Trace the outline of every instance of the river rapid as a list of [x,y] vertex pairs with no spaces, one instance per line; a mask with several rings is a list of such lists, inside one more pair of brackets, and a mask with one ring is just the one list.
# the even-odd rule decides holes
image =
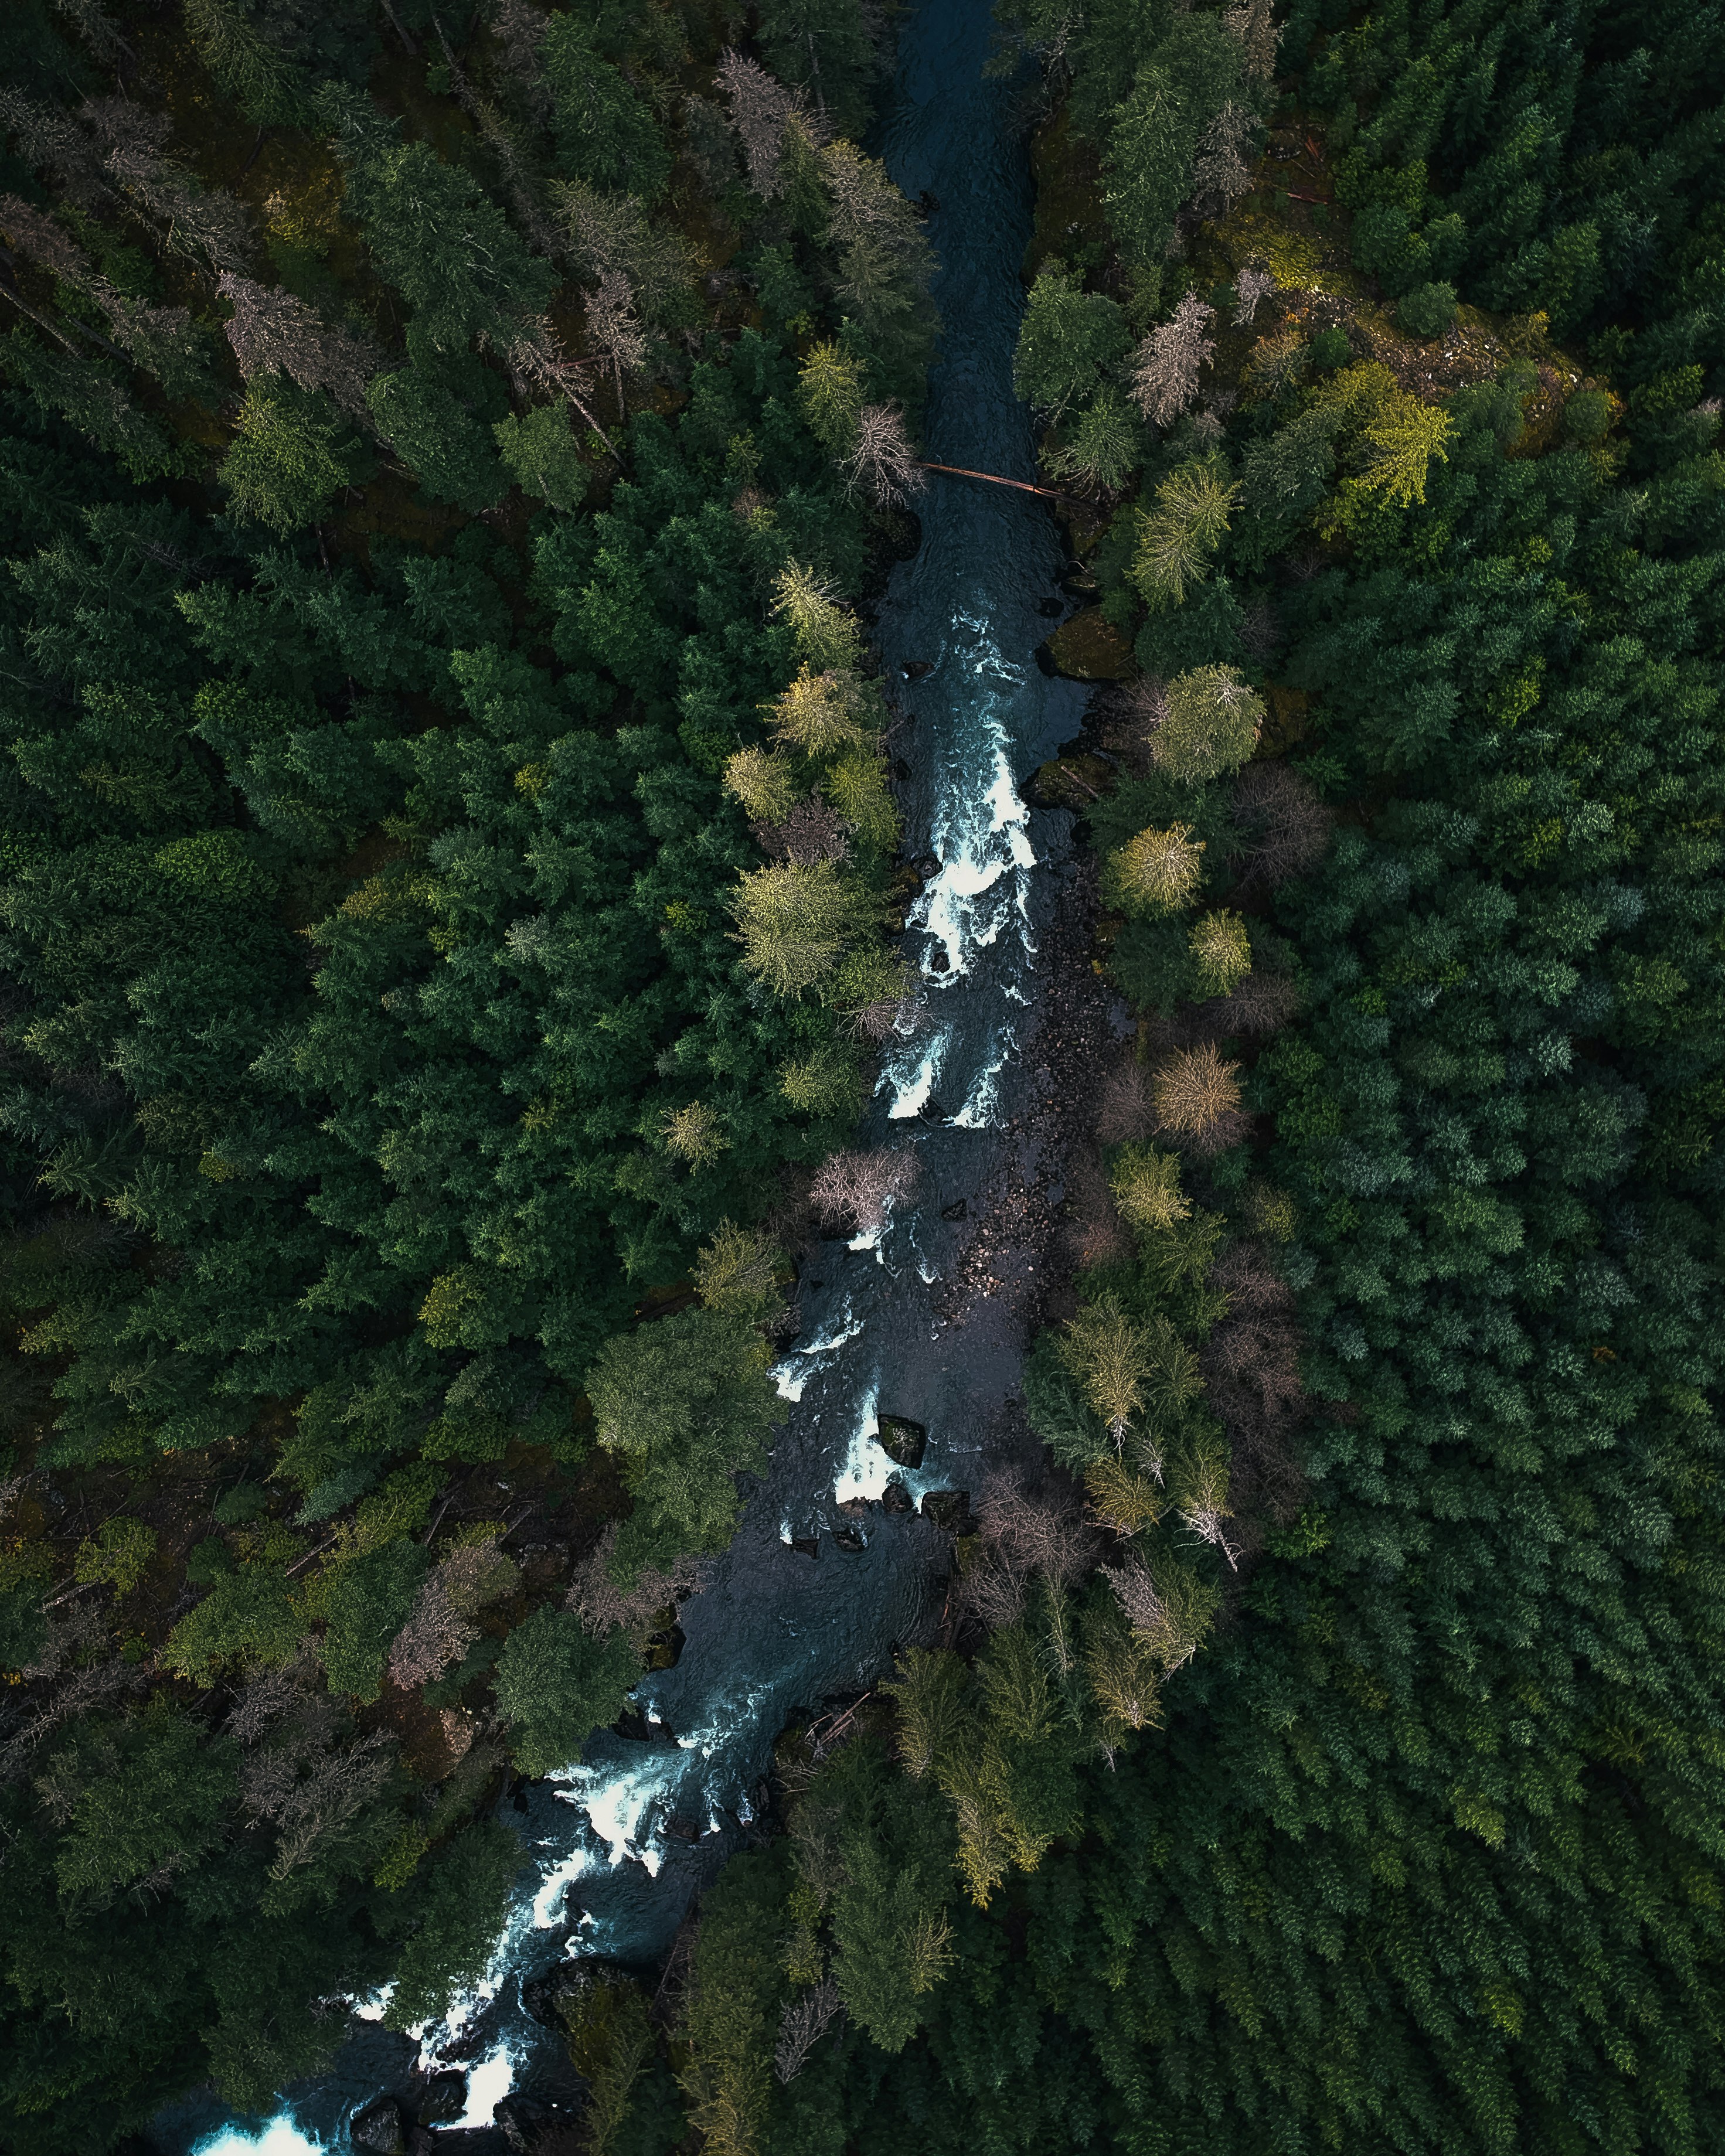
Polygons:
[[[564,2046],[523,2005],[523,1988],[582,1955],[644,1964],[664,1956],[687,1908],[757,1816],[774,1740],[793,1715],[868,1687],[889,1668],[895,1645],[932,1634],[945,1591],[951,1545],[930,1520],[880,1505],[894,1467],[873,1437],[878,1412],[912,1418],[929,1433],[921,1470],[900,1476],[910,1492],[974,1489],[986,1460],[1020,1443],[1013,1412],[1041,1245],[1028,1223],[1060,1198],[1039,1040],[1060,909],[1071,902],[1065,816],[1028,808],[1021,789],[1029,773],[1081,727],[1086,690],[1040,673],[1033,654],[1067,608],[1058,590],[1063,551],[1047,509],[1028,493],[935,475],[921,500],[922,547],[892,573],[876,631],[884,677],[904,721],[892,746],[912,772],[901,790],[909,858],[935,865],[910,915],[903,949],[923,973],[924,1023],[888,1055],[861,1144],[913,1147],[920,1178],[878,1235],[816,1245],[798,1286],[799,1329],[774,1371],[787,1414],[769,1468],[709,1587],[684,1606],[681,1656],[637,1688],[646,1738],[598,1733],[578,1763],[522,1791],[500,1814],[523,1838],[525,1866],[507,1929],[476,1992],[416,2040],[387,2034],[369,2001],[328,2075],[285,2091],[275,2118],[248,2121],[195,2101],[162,2115],[152,2137],[166,2156],[284,2155],[347,2146],[347,2122],[380,2093],[408,2092],[423,2072],[456,2066],[467,2076],[467,2111],[440,2148],[501,2148],[492,2112],[511,2091],[567,2099],[572,2092]],[[942,264],[934,291],[944,326],[922,429],[932,460],[1034,480],[1033,431],[1010,382],[1032,201],[1022,111],[1024,83],[983,75],[993,36],[988,0],[922,0],[906,21],[878,150],[907,197],[932,198],[927,231]]]

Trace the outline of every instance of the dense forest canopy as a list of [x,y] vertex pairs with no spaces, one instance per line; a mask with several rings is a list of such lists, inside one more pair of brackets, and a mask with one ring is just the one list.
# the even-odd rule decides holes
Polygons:
[[[249,2109],[316,2068],[346,2025],[328,2005],[391,1983],[408,2028],[483,1965],[520,1859],[495,1799],[610,1722],[772,1444],[767,1373],[793,1255],[886,1201],[891,1158],[849,1151],[875,1045],[902,1021],[913,879],[868,621],[913,505],[934,262],[870,146],[892,25],[861,1],[19,0],[0,31],[0,2136],[20,2151],[115,2147],[205,2082]],[[1045,1466],[970,1493],[947,1623],[855,1710],[786,1732],[775,1823],[708,1893],[669,1980],[612,1969],[565,1999],[582,2147],[857,2156],[903,2148],[1707,2156],[1725,2133],[1718,1133],[1725,1113],[1725,18],[1716,5],[999,8],[999,65],[1021,85],[1038,202],[1014,377],[1037,424],[1081,607],[1051,660],[1098,685],[1084,737],[1037,775],[1079,817],[1099,905],[1095,954],[1137,1031],[1072,1134],[1068,1276],[1026,1366]]]
[[10,2146],[94,2149],[203,2080],[252,2108],[339,2041],[322,1999],[390,1982],[401,2026],[434,2015],[488,1956],[519,1851],[488,1815],[502,1777],[567,1761],[622,1706],[701,1553],[724,1546],[778,1407],[763,1373],[783,1270],[769,1221],[855,1122],[869,1038],[897,1009],[896,819],[856,605],[911,542],[909,424],[936,326],[918,221],[857,141],[881,73],[881,28],[852,7],[748,23],[699,8],[547,11],[516,0],[457,22],[427,4],[50,6],[6,11],[0,225],[3,966],[6,1358],[0,1658],[7,1671],[4,2107]]

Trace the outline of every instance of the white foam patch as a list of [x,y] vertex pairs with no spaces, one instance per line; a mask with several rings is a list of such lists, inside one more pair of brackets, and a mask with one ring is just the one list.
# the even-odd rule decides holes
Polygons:
[[998,1080],[1017,1040],[1008,1032],[1000,1037],[999,1052],[979,1073],[963,1107],[953,1118],[955,1127],[974,1129],[993,1127],[994,1111],[998,1106]]
[[563,1901],[569,1886],[589,1867],[588,1853],[578,1846],[543,1876],[532,1903],[532,1922],[536,1929],[551,1929],[562,1919]]
[[889,1119],[900,1120],[917,1116],[928,1102],[950,1036],[950,1031],[942,1032],[922,1055],[914,1071],[903,1075],[900,1066],[893,1066],[884,1074],[880,1085],[893,1084],[896,1088],[893,1101],[888,1111]]
[[381,2021],[387,2011],[396,1987],[393,1982],[385,1984],[367,1998],[356,2003],[352,2010],[357,2018],[371,2022]]
[[816,1359],[829,1356],[860,1334],[864,1328],[862,1320],[850,1317],[850,1306],[847,1299],[843,1312],[827,1335],[793,1348],[768,1371],[781,1397],[792,1403],[800,1403],[809,1377],[820,1367]]
[[[878,1419],[878,1389],[870,1386],[863,1399],[845,1458],[837,1471],[834,1485],[834,1499],[840,1503],[881,1496],[894,1466],[873,1435]],[[879,1467],[884,1461],[885,1472]]]
[[320,2138],[310,2137],[285,2112],[270,2120],[256,2134],[229,2124],[196,2143],[193,2156],[321,2156],[327,2145]]
[[605,1845],[612,1869],[628,1859],[640,1863],[650,1876],[657,1876],[663,1858],[663,1847],[648,1829],[661,1805],[668,1808],[672,1786],[681,1779],[682,1763],[673,1753],[661,1751],[624,1769],[580,1764],[557,1770],[549,1779],[567,1785],[554,1791],[559,1799],[583,1811],[596,1838]]
[[514,2061],[506,2046],[500,2046],[468,2070],[466,2107],[460,2118],[454,2123],[456,2130],[486,2128],[492,2125],[495,2107],[510,2093],[514,2081]]

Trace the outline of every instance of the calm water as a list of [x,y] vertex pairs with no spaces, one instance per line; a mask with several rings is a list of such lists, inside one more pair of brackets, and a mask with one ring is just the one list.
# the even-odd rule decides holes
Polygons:
[[[776,1372],[788,1417],[769,1470],[711,1586],[683,1610],[686,1645],[675,1667],[646,1678],[635,1697],[661,1742],[595,1737],[582,1763],[542,1782],[502,1815],[522,1833],[526,1861],[513,1916],[480,1992],[417,2044],[360,2023],[329,2076],[287,2092],[274,2120],[238,2122],[216,2107],[177,2107],[157,2127],[164,2151],[264,2149],[275,2156],[339,2144],[355,2108],[405,2082],[415,2060],[459,2064],[470,2075],[466,2126],[482,2128],[504,2093],[564,2085],[562,2046],[522,2010],[521,1985],[571,1954],[645,1961],[663,1953],[688,1905],[737,1841],[779,1730],[799,1710],[873,1683],[898,1643],[928,1627],[944,1594],[947,1545],[922,1518],[854,1507],[880,1496],[892,1466],[871,1437],[878,1410],[926,1424],[930,1443],[911,1491],[969,1486],[1018,1384],[1022,1343],[1013,1302],[966,1254],[1033,1163],[1010,1127],[1024,1101],[1036,1017],[1039,925],[1055,901],[1064,819],[1026,809],[1020,782],[1079,726],[1084,691],[1040,675],[1032,657],[1057,611],[1060,545],[1043,507],[1014,490],[934,476],[921,504],[922,550],[894,572],[878,629],[886,675],[907,722],[893,742],[914,773],[905,790],[909,855],[939,863],[911,914],[906,953],[925,968],[927,1024],[888,1059],[865,1142],[915,1147],[922,1168],[918,1189],[877,1237],[820,1245],[803,1269],[801,1330]],[[1024,141],[1014,117],[1023,86],[983,78],[993,32],[987,0],[927,0],[907,19],[880,148],[906,194],[935,198],[927,229],[942,265],[935,291],[945,326],[923,429],[931,459],[1034,479],[1032,429],[1009,380],[1032,201]],[[1009,1246],[989,1260],[994,1281],[1020,1260]],[[830,1530],[843,1526],[865,1547],[841,1550]],[[791,1544],[818,1537],[814,1560]]]

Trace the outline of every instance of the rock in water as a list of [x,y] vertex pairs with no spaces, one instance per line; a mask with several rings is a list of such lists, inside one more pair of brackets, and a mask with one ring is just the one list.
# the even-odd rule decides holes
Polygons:
[[434,2075],[415,2107],[418,2123],[427,2126],[450,2124],[465,2113],[467,2098],[467,2080],[459,2071],[446,2071]]
[[407,2144],[406,2125],[401,2108],[395,2098],[386,2097],[375,2101],[352,2117],[347,2130],[353,2146],[370,2156],[406,2156]]
[[927,1435],[925,1426],[902,1417],[883,1414],[877,1418],[876,1441],[897,1466],[914,1471],[921,1466],[924,1455]]
[[890,1478],[883,1492],[881,1502],[884,1512],[893,1514],[908,1514],[916,1511],[915,1503],[908,1489],[901,1477],[896,1475]]
[[925,1493],[921,1506],[922,1516],[945,1532],[956,1536],[963,1536],[969,1528],[968,1491],[944,1490]]

